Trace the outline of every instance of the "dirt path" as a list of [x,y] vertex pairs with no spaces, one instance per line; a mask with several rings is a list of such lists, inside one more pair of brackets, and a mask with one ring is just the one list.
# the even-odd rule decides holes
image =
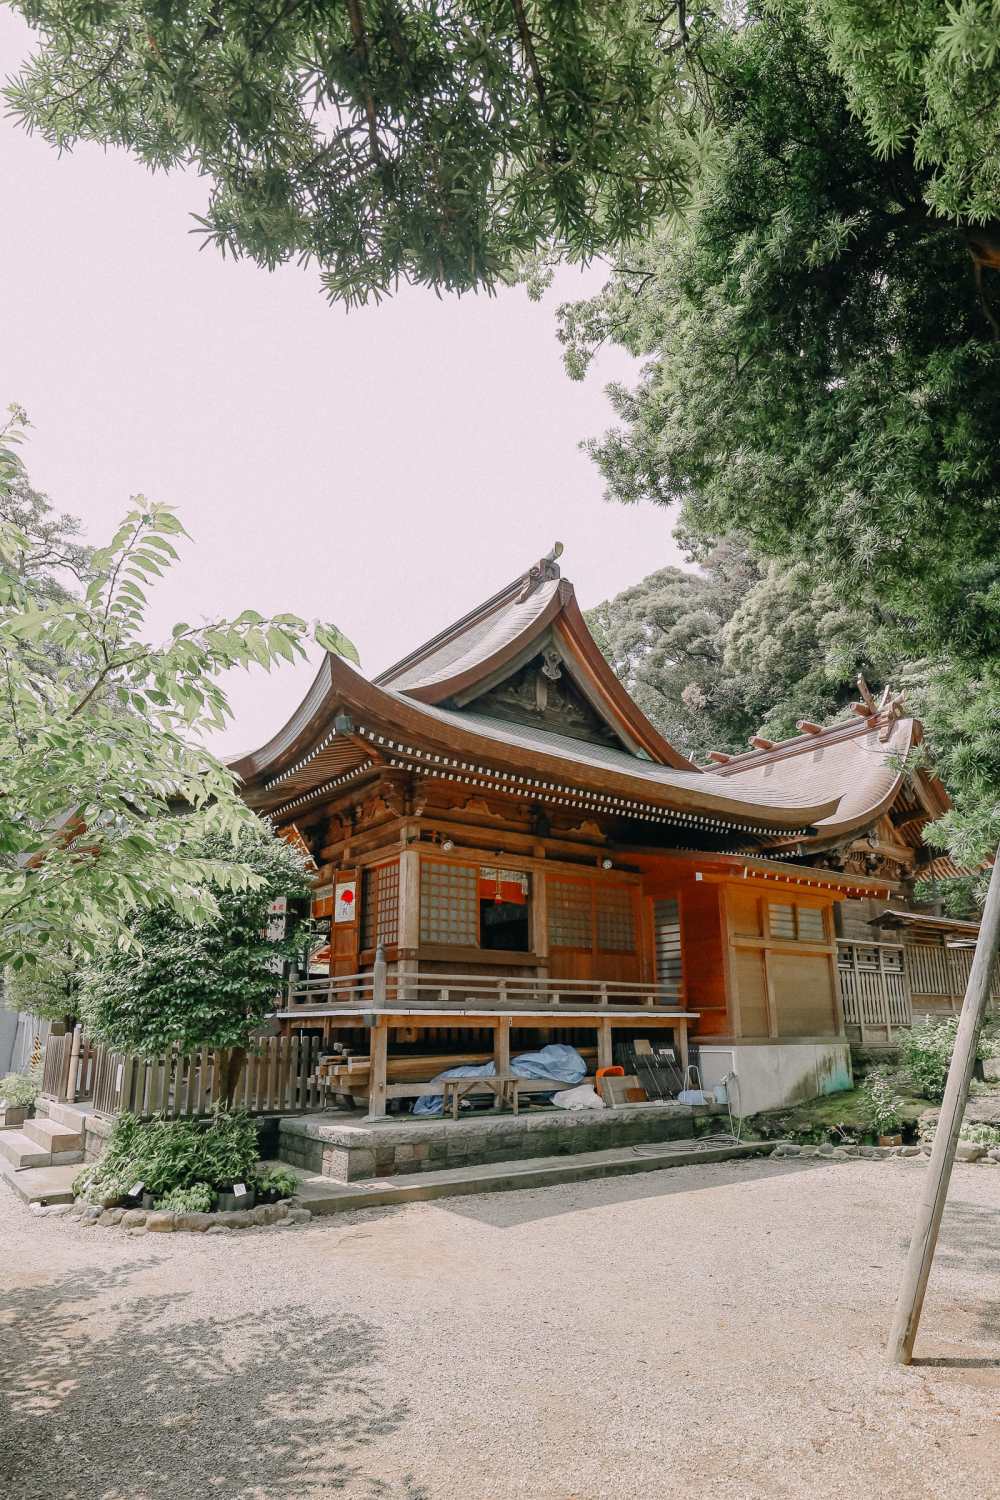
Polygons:
[[918,1348],[926,1362],[903,1372],[884,1365],[882,1347],[923,1165],[900,1161],[835,1165],[787,1161],[694,1166],[640,1177],[374,1211],[293,1230],[129,1238],[63,1220],[38,1220],[0,1186],[0,1343],[5,1411],[0,1418],[0,1493],[12,1500],[158,1500],[207,1495],[243,1500],[307,1500],[340,1495],[370,1500],[610,1500],[672,1496],[737,1500],[897,1496],[928,1500],[962,1491],[1000,1498],[1000,1167],[958,1166]]

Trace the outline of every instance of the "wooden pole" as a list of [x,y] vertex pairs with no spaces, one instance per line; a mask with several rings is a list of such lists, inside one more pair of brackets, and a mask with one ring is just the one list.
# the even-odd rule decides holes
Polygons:
[[887,1349],[888,1357],[897,1364],[910,1363],[945,1203],[976,1054],[977,1039],[990,994],[992,972],[1000,945],[1000,850],[991,875],[983,916],[967,987],[925,1185],[919,1207]]

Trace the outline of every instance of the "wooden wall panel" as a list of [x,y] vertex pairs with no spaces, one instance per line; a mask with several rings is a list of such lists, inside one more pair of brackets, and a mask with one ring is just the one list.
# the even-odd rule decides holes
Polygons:
[[727,1006],[726,973],[719,886],[711,883],[692,882],[685,885],[681,894],[682,934],[686,1004],[689,1009],[701,1013],[696,1032],[700,1035],[726,1034],[730,1028]]
[[834,994],[829,961],[825,955],[799,954],[773,951],[769,957],[770,972],[775,995],[779,1035],[783,1037],[800,1036],[824,1036],[838,1034]]
[[767,976],[765,968],[765,957],[763,949],[746,948],[735,951],[735,974],[739,997],[742,1036],[752,1038],[768,1037],[769,1031],[767,992]]
[[757,891],[742,888],[734,883],[727,887],[727,898],[729,906],[732,932],[738,936],[760,937],[763,933],[762,918],[762,897]]

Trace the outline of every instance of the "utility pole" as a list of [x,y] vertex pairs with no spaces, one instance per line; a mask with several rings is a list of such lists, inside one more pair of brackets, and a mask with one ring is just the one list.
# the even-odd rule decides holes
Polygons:
[[898,1364],[910,1363],[943,1212],[976,1055],[977,1040],[990,994],[991,979],[1000,944],[1000,850],[993,865],[987,897],[957,1033],[943,1101],[887,1349],[888,1358]]

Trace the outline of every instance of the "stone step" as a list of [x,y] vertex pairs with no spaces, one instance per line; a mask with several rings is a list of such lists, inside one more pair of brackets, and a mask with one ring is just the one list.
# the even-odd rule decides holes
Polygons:
[[338,1182],[321,1175],[310,1175],[293,1168],[301,1181],[295,1198],[315,1215],[479,1193],[529,1189],[572,1182],[769,1155],[773,1148],[772,1142],[701,1146],[695,1140],[610,1149],[568,1156],[542,1157],[352,1182]]
[[47,1118],[62,1125],[66,1129],[74,1133],[82,1134],[87,1114],[91,1112],[88,1107],[67,1104],[51,1100],[42,1100],[41,1105]]
[[46,1148],[20,1130],[11,1130],[0,1133],[0,1156],[15,1168],[51,1166],[52,1153]]
[[72,1183],[79,1170],[78,1165],[60,1166],[45,1166],[16,1172],[11,1164],[0,1157],[0,1179],[6,1182],[23,1201],[42,1205],[69,1204],[73,1202]]
[[82,1151],[83,1142],[81,1133],[70,1130],[64,1123],[48,1118],[38,1117],[25,1122],[22,1128],[23,1133],[53,1154],[59,1154]]

